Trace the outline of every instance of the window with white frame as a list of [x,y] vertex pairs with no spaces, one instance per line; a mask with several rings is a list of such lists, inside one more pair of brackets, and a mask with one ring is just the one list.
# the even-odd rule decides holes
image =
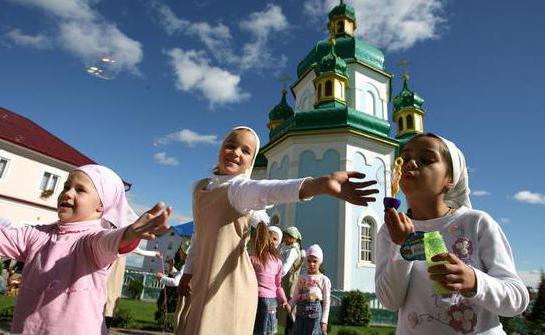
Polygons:
[[40,186],[40,190],[45,191],[54,191],[57,185],[60,178],[60,177],[51,173],[47,172],[45,172],[42,178],[42,180]]
[[9,160],[7,158],[1,157],[0,158],[0,179],[4,178],[4,177],[6,174]]
[[367,216],[363,218],[359,228],[360,230],[360,251],[359,262],[366,262],[370,263],[374,262],[374,256],[373,252],[374,248],[374,240],[376,224],[375,220],[371,216]]

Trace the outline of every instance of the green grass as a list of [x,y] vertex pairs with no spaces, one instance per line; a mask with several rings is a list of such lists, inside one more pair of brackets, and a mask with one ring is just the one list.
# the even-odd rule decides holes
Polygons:
[[8,307],[14,306],[16,301],[16,298],[14,297],[2,295],[0,295],[0,310],[1,310]]
[[157,324],[154,318],[154,315],[156,311],[156,302],[145,302],[137,300],[124,299],[120,299],[119,308],[122,308],[130,310],[132,314],[134,319],[131,323],[129,327],[134,329],[155,330],[162,330],[162,325]]
[[[162,329],[162,325],[157,324],[154,319],[154,315],[156,310],[156,306],[155,302],[145,302],[137,300],[121,299],[118,307],[130,310],[134,319],[131,323],[129,327],[133,329],[154,330],[160,331]],[[389,335],[395,333],[395,328],[389,327],[354,327],[333,325],[329,335],[336,335],[339,330],[345,328],[359,331],[361,335]],[[0,295],[0,311],[8,307],[15,305],[15,297],[11,297]],[[278,334],[283,334],[283,330],[280,326]]]

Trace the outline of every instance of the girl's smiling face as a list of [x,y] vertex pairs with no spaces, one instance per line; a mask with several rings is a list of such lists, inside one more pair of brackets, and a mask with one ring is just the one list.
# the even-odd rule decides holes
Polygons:
[[58,197],[57,202],[57,209],[59,220],[65,223],[69,223],[99,219],[102,216],[103,208],[101,201],[93,183],[89,177],[83,172],[79,171],[75,171],[70,173],[62,191]]
[[224,141],[220,149],[219,156],[219,161],[217,169],[217,173],[221,175],[236,175],[245,173],[252,163],[256,150],[257,141],[252,132],[242,129],[232,131]]
[[440,139],[429,136],[418,136],[408,142],[403,148],[401,155],[404,161],[402,169],[402,177],[400,183],[401,188],[407,197],[424,197],[437,196],[448,191],[452,186],[452,164],[448,158],[448,150]]

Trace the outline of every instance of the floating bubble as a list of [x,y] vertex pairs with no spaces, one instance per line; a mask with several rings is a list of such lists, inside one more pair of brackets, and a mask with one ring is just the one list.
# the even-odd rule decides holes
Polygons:
[[101,79],[107,80],[114,79],[116,73],[115,69],[115,65],[114,65],[116,61],[112,57],[105,56],[98,60],[97,63],[87,67],[86,72],[91,75],[97,77]]

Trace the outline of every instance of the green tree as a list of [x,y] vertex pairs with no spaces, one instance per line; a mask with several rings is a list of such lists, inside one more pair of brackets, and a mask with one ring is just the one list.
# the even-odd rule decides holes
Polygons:
[[530,315],[528,317],[529,325],[528,323],[530,334],[545,334],[545,274],[542,270],[541,275],[541,279],[536,299],[534,300]]
[[342,299],[341,308],[341,319],[344,325],[363,326],[367,326],[371,319],[371,313],[368,302],[363,292],[357,290],[348,292]]

